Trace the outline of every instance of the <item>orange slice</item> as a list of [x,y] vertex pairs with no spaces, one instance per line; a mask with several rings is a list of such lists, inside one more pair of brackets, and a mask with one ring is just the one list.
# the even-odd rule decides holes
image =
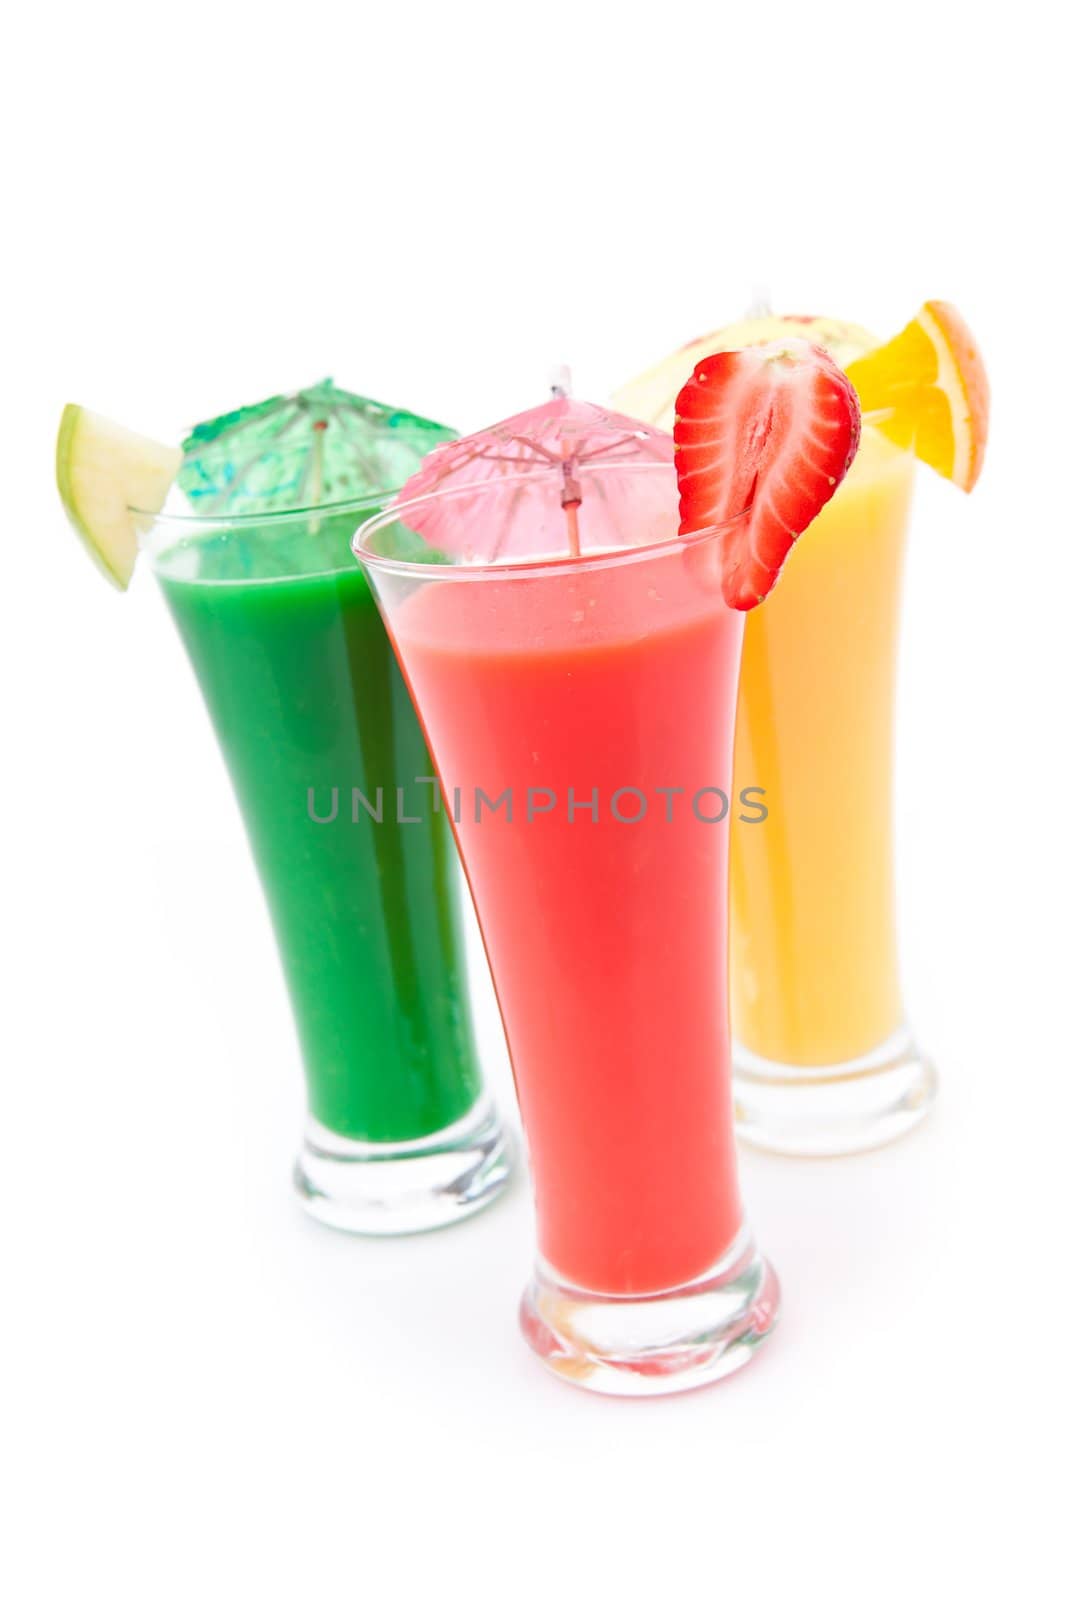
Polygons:
[[901,446],[913,448],[920,459],[969,493],[976,484],[981,470],[988,436],[989,383],[983,362],[974,339],[956,308],[944,301],[929,301],[896,338],[851,362],[845,370],[857,392],[866,419],[871,413],[888,412],[879,422],[882,431]]

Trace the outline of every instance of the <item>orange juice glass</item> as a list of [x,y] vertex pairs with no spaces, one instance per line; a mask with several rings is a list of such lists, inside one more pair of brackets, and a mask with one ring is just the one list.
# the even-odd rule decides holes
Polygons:
[[900,588],[913,478],[913,455],[888,440],[871,417],[864,420],[860,450],[843,485],[799,541],[772,595],[746,618],[735,755],[739,779],[763,787],[767,816],[755,823],[735,812],[731,836],[731,998],[739,1136],[760,1147],[798,1154],[845,1153],[887,1142],[919,1122],[931,1103],[936,1077],[915,1046],[902,1005],[894,908],[893,789],[893,716]]

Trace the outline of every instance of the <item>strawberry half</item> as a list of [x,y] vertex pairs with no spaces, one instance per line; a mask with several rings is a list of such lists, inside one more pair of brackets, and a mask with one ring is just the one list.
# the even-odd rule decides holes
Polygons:
[[803,340],[788,340],[711,355],[699,363],[677,397],[674,433],[682,535],[713,527],[749,512],[723,540],[723,594],[729,606],[749,610],[767,597],[795,540],[834,493],[855,457],[860,431],[860,405],[851,383],[825,351]]

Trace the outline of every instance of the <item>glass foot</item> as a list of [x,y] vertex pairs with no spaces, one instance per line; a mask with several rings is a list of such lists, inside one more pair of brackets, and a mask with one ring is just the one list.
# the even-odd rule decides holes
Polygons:
[[612,1296],[586,1291],[561,1281],[540,1261],[520,1305],[520,1325],[527,1342],[552,1373],[569,1382],[592,1391],[619,1396],[656,1396],[711,1384],[746,1364],[775,1325],[779,1296],[777,1276],[744,1232],[725,1256],[703,1277],[659,1294],[638,1297]]
[[387,1144],[358,1141],[335,1135],[309,1117],[303,1147],[295,1165],[294,1183],[304,1209],[319,1221],[340,1230],[363,1235],[386,1236],[426,1231],[452,1224],[484,1208],[503,1191],[512,1170],[512,1145],[491,1101],[484,1095],[467,1116],[439,1132],[414,1141]]
[[751,1146],[784,1154],[820,1156],[856,1153],[890,1143],[915,1127],[929,1112],[936,1094],[937,1078],[933,1066],[919,1051],[910,1030],[905,1025],[877,1049],[853,1061],[825,1067],[798,1067],[766,1060],[736,1045],[734,1052],[734,1089],[738,1139]]

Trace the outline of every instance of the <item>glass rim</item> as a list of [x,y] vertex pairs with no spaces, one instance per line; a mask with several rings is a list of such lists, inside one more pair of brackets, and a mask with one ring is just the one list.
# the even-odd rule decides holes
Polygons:
[[[680,547],[690,548],[719,539],[743,523],[750,513],[748,507],[727,520],[679,537],[628,547],[595,550],[575,556],[566,554],[536,556],[527,560],[486,561],[457,564],[411,561],[385,556],[365,547],[365,539],[390,524],[403,522],[405,514],[413,508],[464,496],[476,496],[505,488],[509,480],[498,475],[436,490],[401,503],[394,498],[378,515],[363,523],[353,536],[350,547],[358,560],[376,571],[435,580],[490,579],[500,576],[527,577],[556,573],[573,574],[589,568],[634,562]],[[581,469],[583,481],[599,475],[634,473],[675,477],[674,461],[613,462],[604,462]],[[522,483],[550,483],[559,479],[558,469],[554,466],[521,474]]]
[[248,512],[197,512],[193,510],[182,512],[162,510],[155,512],[136,506],[126,507],[129,514],[150,524],[185,529],[249,528],[253,526],[283,524],[312,516],[331,517],[351,512],[382,510],[403,486],[398,484],[395,488],[383,489],[371,494],[271,510]]
[[[314,517],[322,528],[345,516],[380,512],[398,491],[390,490],[370,495],[263,512],[216,515],[207,513],[159,511],[155,513],[132,507],[126,508],[135,522],[138,553],[158,576],[167,557],[185,541],[190,544],[222,534],[246,535],[301,525]],[[351,558],[350,543],[348,560],[342,560],[338,553],[313,570],[293,572],[232,574],[222,577],[182,577],[181,582],[231,587],[288,584],[326,576],[358,572],[358,564]]]

